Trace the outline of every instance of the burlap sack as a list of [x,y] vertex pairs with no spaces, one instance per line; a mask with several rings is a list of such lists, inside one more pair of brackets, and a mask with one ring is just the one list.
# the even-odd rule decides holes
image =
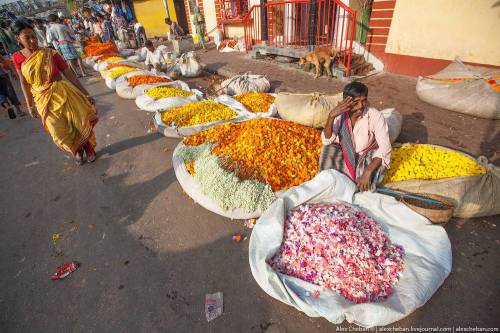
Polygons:
[[278,93],[275,101],[278,111],[279,116],[283,119],[295,122],[309,127],[322,128],[325,126],[329,113],[339,102],[343,100],[342,92],[335,95],[323,95],[318,93],[306,94]]
[[488,163],[486,157],[482,156],[477,159],[478,163],[486,167],[487,171],[485,175],[464,177],[456,177],[437,180],[411,180],[384,184],[385,187],[413,193],[424,194],[434,194],[444,196],[457,203],[454,212],[455,217],[467,218],[489,216],[500,214],[500,168]]

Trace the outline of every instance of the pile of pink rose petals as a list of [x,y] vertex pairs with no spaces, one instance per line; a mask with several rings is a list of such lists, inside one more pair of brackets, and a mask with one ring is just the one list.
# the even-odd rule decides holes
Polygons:
[[284,274],[298,278],[336,291],[352,302],[361,303],[382,300],[390,295],[404,268],[404,263],[403,259],[404,251],[401,246],[392,244],[387,236],[378,224],[363,211],[342,203],[332,204],[303,204],[291,210],[285,223],[283,241],[281,246],[269,262],[272,268]]

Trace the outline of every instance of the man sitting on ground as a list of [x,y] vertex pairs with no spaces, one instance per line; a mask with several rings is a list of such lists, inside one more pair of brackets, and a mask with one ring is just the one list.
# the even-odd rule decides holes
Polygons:
[[154,69],[157,71],[163,71],[167,69],[167,64],[165,60],[166,55],[163,48],[155,48],[151,40],[146,40],[145,45],[146,55],[145,64],[148,70]]
[[357,183],[359,190],[373,190],[383,179],[385,170],[389,167],[392,149],[387,124],[383,115],[377,109],[369,107],[367,99],[368,93],[368,87],[361,82],[352,82],[345,86],[343,92],[343,100],[330,113],[324,130],[321,135],[323,146],[320,156],[320,169],[323,170],[332,168],[344,173]]

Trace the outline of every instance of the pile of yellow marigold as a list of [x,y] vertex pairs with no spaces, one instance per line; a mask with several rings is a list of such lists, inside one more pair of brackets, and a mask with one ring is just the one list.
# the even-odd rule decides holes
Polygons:
[[176,127],[183,127],[192,126],[210,123],[222,120],[227,120],[233,118],[237,115],[235,111],[225,105],[211,101],[204,101],[200,102],[195,102],[187,104],[183,106],[171,109],[169,111],[162,114],[162,120],[167,126],[171,126],[175,123]]
[[156,99],[172,97],[185,97],[193,95],[193,93],[181,89],[165,86],[161,86],[159,87],[155,87],[147,90],[146,93],[149,97]]
[[[234,172],[241,179],[255,179],[270,185],[273,191],[285,190],[293,186],[299,185],[313,178],[319,170],[318,162],[321,146],[320,132],[312,128],[287,121],[268,118],[260,118],[238,123],[229,123],[217,126],[183,139],[185,145],[198,145],[208,142],[214,143],[212,153],[220,158],[223,166],[226,170]],[[193,168],[187,165],[188,171]]]
[[131,65],[120,63],[110,63],[106,66],[105,70],[110,70],[114,68],[120,67],[135,68],[135,69],[139,67]]
[[389,183],[414,179],[431,180],[463,176],[474,176],[483,174],[486,172],[485,168],[469,157],[460,153],[447,149],[425,144],[409,144],[392,150],[390,167],[385,175],[384,182]]
[[172,81],[167,78],[148,75],[134,75],[136,76],[132,76],[127,79],[129,85],[133,87],[137,86],[138,85],[150,84],[157,83],[170,82]]
[[233,97],[246,107],[249,112],[256,113],[264,113],[268,112],[269,108],[275,101],[275,97],[269,94],[263,93],[247,93],[239,95]]
[[110,72],[108,75],[108,77],[113,79],[123,75],[130,72],[138,70],[137,69],[137,68],[119,67]]

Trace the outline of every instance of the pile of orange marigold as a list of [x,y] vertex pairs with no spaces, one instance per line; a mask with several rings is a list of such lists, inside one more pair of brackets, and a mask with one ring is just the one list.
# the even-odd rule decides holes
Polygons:
[[263,93],[257,93],[247,93],[235,96],[234,98],[247,108],[247,110],[253,113],[264,113],[268,112],[269,108],[275,101],[275,97],[269,94]]
[[[274,192],[287,189],[294,186],[299,185],[313,178],[319,170],[319,157],[321,146],[320,132],[312,128],[300,125],[292,122],[267,118],[260,118],[237,123],[229,123],[217,126],[183,139],[186,146],[196,146],[207,142],[214,143],[211,153],[219,157],[223,168],[234,173],[241,179],[255,179],[269,184]],[[188,170],[192,173],[194,169],[191,163],[187,163]]]
[[130,86],[134,87],[138,85],[150,84],[159,83],[165,83],[173,81],[169,79],[168,78],[155,76],[147,75],[134,75],[136,76],[132,76],[127,79]]
[[84,47],[86,56],[96,56],[104,54],[114,53],[118,53],[118,50],[115,44],[111,42],[103,43],[94,43],[90,42],[87,46]]

